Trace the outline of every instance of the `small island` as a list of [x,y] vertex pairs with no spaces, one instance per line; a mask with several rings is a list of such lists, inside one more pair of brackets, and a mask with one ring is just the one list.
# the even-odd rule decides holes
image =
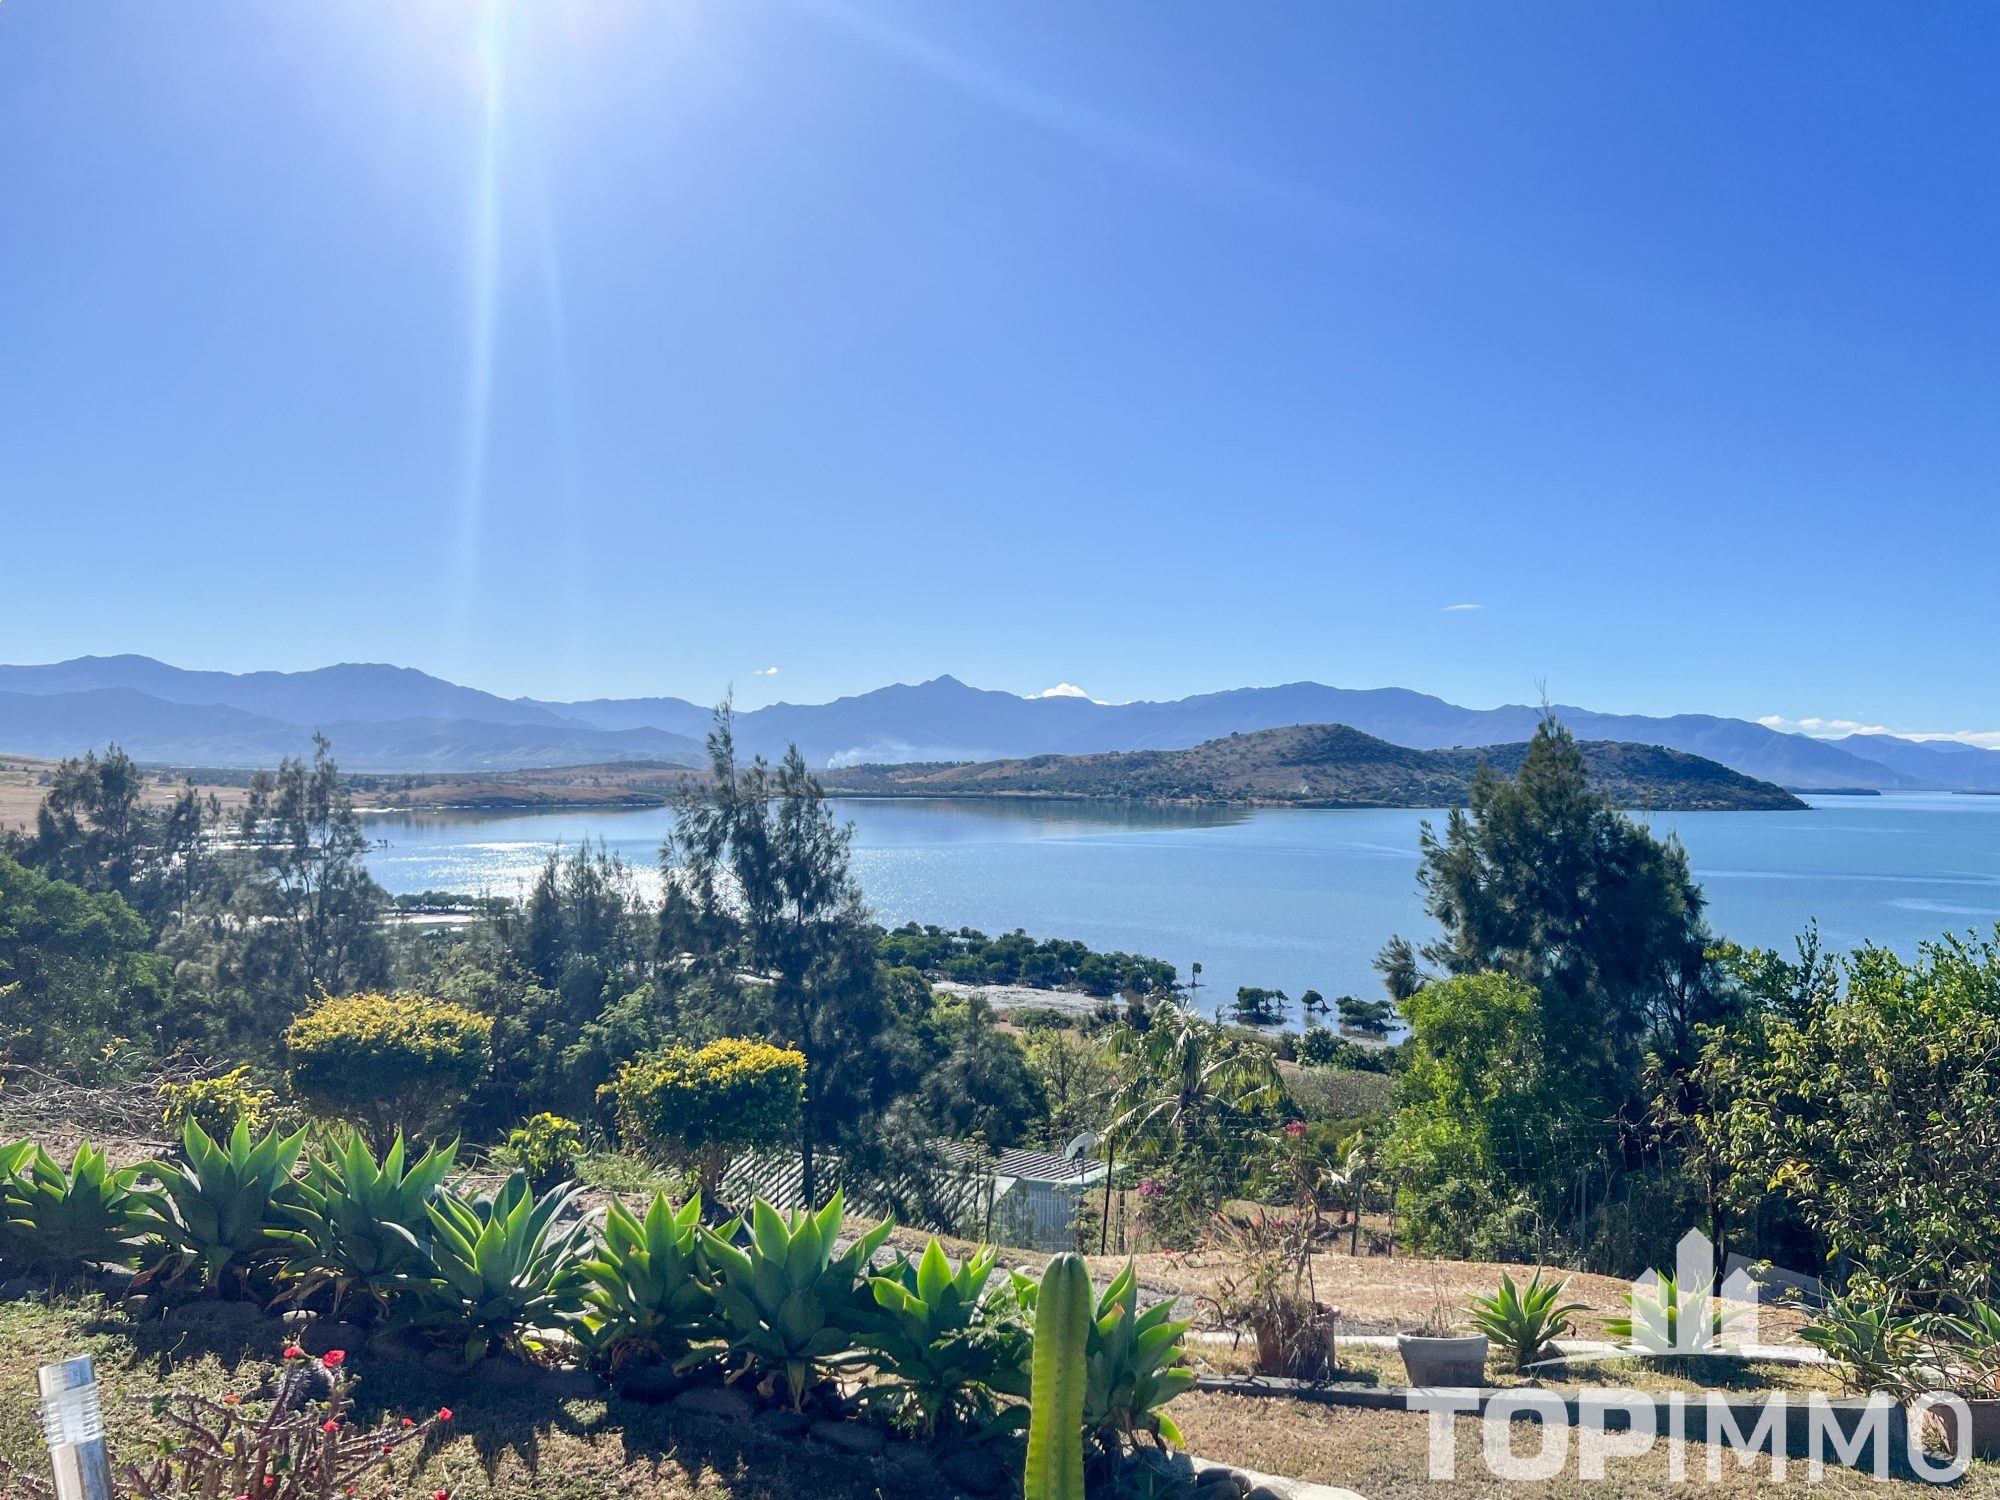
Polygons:
[[[1505,775],[1517,771],[1528,750],[1525,743],[1428,751],[1395,745],[1343,725],[1301,725],[1229,735],[1188,749],[1043,756],[978,763],[873,765],[834,769],[823,776],[829,792],[840,795],[903,795],[1121,799],[1187,803],[1337,808],[1458,806],[1466,803],[1474,775],[1482,763]],[[1808,805],[1777,785],[1738,773],[1710,759],[1662,747],[1613,741],[1581,742],[1592,782],[1622,806],[1677,811],[1797,811]]]

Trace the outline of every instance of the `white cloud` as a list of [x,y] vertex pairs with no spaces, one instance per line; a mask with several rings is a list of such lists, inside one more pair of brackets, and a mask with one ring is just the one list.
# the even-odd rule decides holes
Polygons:
[[752,675],[765,676],[773,676],[778,675],[779,669],[776,665],[755,671]]
[[1978,731],[1964,730],[1948,731],[1900,729],[1848,719],[1813,717],[1793,718],[1777,715],[1765,715],[1755,722],[1774,730],[1820,738],[1838,737],[1850,734],[1892,734],[1905,739],[1921,741],[1952,741],[1989,749],[2000,749],[2000,731]]
[[1091,696],[1081,687],[1066,682],[1062,682],[1041,692],[1025,695],[1028,699],[1059,698],[1087,698]]
[[1457,603],[1444,606],[1441,612],[1462,612],[1483,610],[1484,605],[1476,603]]
[[1811,737],[1835,737],[1858,733],[1892,733],[1886,726],[1864,724],[1856,720],[1810,716],[1796,719],[1777,715],[1766,715],[1756,720],[1759,724],[1780,732],[1801,734]]

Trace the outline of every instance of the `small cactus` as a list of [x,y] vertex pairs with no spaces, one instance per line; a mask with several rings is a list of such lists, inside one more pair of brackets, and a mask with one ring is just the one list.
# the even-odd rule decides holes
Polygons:
[[1032,1368],[1029,1435],[1023,1500],[1082,1500],[1084,1489],[1082,1425],[1087,1375],[1086,1344],[1092,1321],[1092,1288],[1084,1261],[1073,1252],[1055,1256],[1045,1271],[1038,1294]]

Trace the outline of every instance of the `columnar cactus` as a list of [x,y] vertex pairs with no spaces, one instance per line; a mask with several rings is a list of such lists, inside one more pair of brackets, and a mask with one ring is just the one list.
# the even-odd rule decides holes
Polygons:
[[1086,1344],[1092,1321],[1092,1288],[1084,1261],[1073,1252],[1056,1256],[1046,1269],[1037,1299],[1036,1326],[1032,1365],[1030,1426],[1023,1500],[1082,1500],[1084,1489],[1082,1425],[1087,1379]]

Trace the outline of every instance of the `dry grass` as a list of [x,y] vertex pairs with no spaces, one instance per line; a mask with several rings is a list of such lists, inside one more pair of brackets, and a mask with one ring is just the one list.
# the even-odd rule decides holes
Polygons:
[[[39,806],[46,792],[45,778],[56,768],[53,761],[14,755],[0,755],[0,829],[32,829]],[[176,796],[184,779],[180,774],[161,771],[148,775],[143,800],[150,806],[165,805]],[[203,796],[214,793],[227,811],[240,807],[248,796],[245,787],[212,785],[196,781]]]
[[[1768,1457],[1745,1469],[1725,1452],[1721,1484],[1706,1484],[1707,1448],[1682,1444],[1688,1479],[1677,1484],[1670,1478],[1670,1443],[1663,1439],[1645,1456],[1607,1459],[1604,1480],[1579,1478],[1574,1443],[1564,1475],[1535,1485],[1503,1481],[1488,1473],[1481,1451],[1481,1423],[1462,1420],[1455,1424],[1456,1478],[1448,1482],[1430,1480],[1428,1415],[1331,1407],[1266,1397],[1247,1398],[1196,1391],[1173,1407],[1191,1451],[1265,1472],[1351,1488],[1372,1500],[1437,1500],[1513,1500],[1528,1495],[1566,1500],[1624,1500],[1694,1494],[1733,1497],[1769,1494],[1774,1478]],[[1828,1466],[1821,1482],[1809,1486],[1804,1461],[1790,1462],[1783,1487],[1829,1497],[1863,1496],[1896,1497],[1933,1493],[1932,1488],[1909,1478],[1878,1483],[1872,1475]],[[1976,1463],[1952,1493],[1971,1500],[2000,1498],[2000,1468]],[[1516,1426],[1515,1452],[1532,1455],[1540,1433],[1530,1424]]]
[[[1470,1297],[1496,1289],[1503,1270],[1524,1283],[1538,1268],[1522,1264],[1436,1261],[1398,1257],[1361,1255],[1322,1250],[1313,1256],[1313,1278],[1320,1300],[1340,1309],[1343,1327],[1352,1332],[1405,1332],[1425,1325],[1442,1309],[1447,1318],[1462,1323]],[[1214,1294],[1228,1263],[1221,1254],[1144,1253],[1134,1257],[1143,1287],[1154,1296],[1173,1295],[1189,1301]],[[1628,1281],[1592,1273],[1551,1271],[1568,1279],[1566,1299],[1586,1304],[1587,1311],[1577,1316],[1576,1338],[1603,1338],[1606,1320],[1627,1313]],[[1759,1308],[1759,1342],[1778,1343],[1792,1341],[1805,1319],[1793,1309]],[[1093,1277],[1101,1282],[1118,1273],[1126,1257],[1088,1255]],[[1047,1257],[1024,1252],[1003,1254],[1003,1259],[1020,1268],[1039,1271]],[[919,1249],[925,1236],[899,1230],[893,1238],[898,1242]],[[947,1249],[957,1256],[972,1248],[969,1242],[946,1241]]]

